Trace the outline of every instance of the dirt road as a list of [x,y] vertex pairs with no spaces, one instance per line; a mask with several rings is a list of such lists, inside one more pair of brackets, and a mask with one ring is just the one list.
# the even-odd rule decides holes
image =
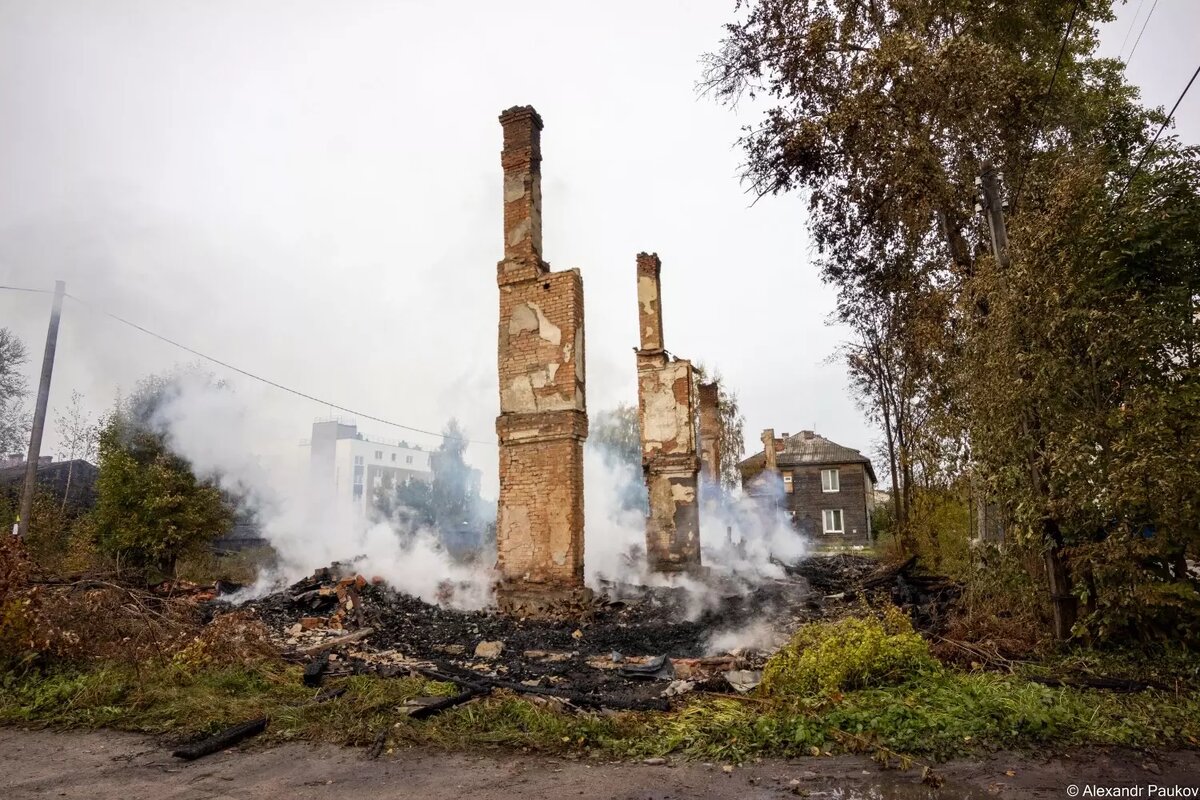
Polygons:
[[0,799],[77,798],[91,800],[206,800],[213,798],[260,800],[338,797],[344,800],[370,800],[401,797],[440,800],[574,798],[657,800],[692,798],[781,798],[799,795],[813,798],[876,799],[1027,797],[1069,798],[1068,785],[1200,787],[1200,752],[1185,752],[1156,757],[1125,751],[1082,751],[1067,759],[1042,760],[1010,754],[994,755],[982,761],[950,763],[939,768],[947,782],[937,791],[919,784],[916,773],[884,772],[867,759],[845,756],[759,763],[725,772],[720,765],[689,763],[654,765],[592,762],[506,754],[462,755],[406,749],[368,762],[362,750],[297,744],[274,747],[251,746],[188,763],[177,762],[158,742],[140,736],[110,732],[62,733],[0,729]]

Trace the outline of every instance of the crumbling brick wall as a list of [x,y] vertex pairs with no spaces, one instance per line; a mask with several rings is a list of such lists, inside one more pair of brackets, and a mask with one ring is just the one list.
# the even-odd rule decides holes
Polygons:
[[698,387],[699,423],[701,475],[712,487],[720,484],[720,451],[721,425],[719,411],[719,385],[715,382],[701,383]]
[[661,262],[656,254],[640,253],[637,258],[640,347],[637,352],[640,427],[643,468],[649,496],[649,512],[646,523],[647,555],[651,567],[657,571],[683,571],[700,566],[699,512],[697,498],[697,478],[699,470],[694,419],[696,405],[693,393],[693,367],[689,361],[672,357],[665,350],[663,340],[660,276]]
[[532,107],[513,107],[500,114],[504,143],[501,157],[504,174],[504,258],[498,265],[499,306],[498,359],[501,413],[496,422],[500,448],[500,484],[497,535],[498,600],[503,610],[533,615],[583,595],[583,443],[587,435],[584,357],[583,281],[578,270],[552,272],[542,258],[540,172],[542,120]]

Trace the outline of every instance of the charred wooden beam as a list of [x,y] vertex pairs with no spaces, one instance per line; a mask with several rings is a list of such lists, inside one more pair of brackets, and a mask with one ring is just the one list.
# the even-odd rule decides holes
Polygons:
[[269,721],[269,717],[262,717],[257,719],[238,724],[194,744],[178,748],[171,753],[174,757],[190,761],[223,750],[260,733],[266,729]]
[[640,700],[631,700],[593,695],[562,689],[533,686],[486,677],[470,679],[447,673],[443,671],[418,668],[417,672],[433,680],[453,683],[469,689],[490,688],[504,689],[519,693],[558,698],[580,707],[597,708],[607,708],[615,710],[652,710],[667,711],[671,706],[665,698],[648,698]]

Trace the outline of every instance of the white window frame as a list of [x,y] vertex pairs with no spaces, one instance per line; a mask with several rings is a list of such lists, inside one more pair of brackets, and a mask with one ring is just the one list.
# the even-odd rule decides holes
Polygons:
[[375,451],[375,460],[383,461],[383,451],[377,451],[379,450]]
[[[840,491],[840,470],[836,468],[821,469],[822,492],[827,493],[835,493]],[[831,480],[826,479],[831,476]]]
[[407,456],[406,457],[406,464],[412,464],[413,462],[413,456],[409,455]]
[[[840,508],[836,509],[822,509],[822,523],[823,533],[828,534],[844,534],[844,510]],[[832,523],[835,513],[837,518],[838,526],[837,528],[832,527]]]
[[795,485],[794,474],[792,471],[781,471],[785,493],[790,494],[794,493],[794,483]]

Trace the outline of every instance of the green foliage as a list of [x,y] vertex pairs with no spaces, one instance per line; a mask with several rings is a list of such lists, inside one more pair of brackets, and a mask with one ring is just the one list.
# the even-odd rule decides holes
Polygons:
[[620,403],[614,408],[598,412],[589,420],[588,446],[598,448],[605,457],[617,463],[624,464],[640,469],[641,457],[640,429],[638,408],[632,404]]
[[351,677],[340,682],[350,691],[334,702],[305,706],[311,694],[299,681],[299,668],[268,661],[252,666],[191,670],[170,665],[98,666],[88,671],[66,668],[44,673],[9,674],[0,680],[0,724],[108,727],[180,736],[212,733],[235,721],[266,714],[273,720],[264,737],[276,740],[308,740],[365,745],[386,729],[391,743],[471,749],[484,745],[517,747],[552,753],[590,753],[615,757],[679,755],[736,762],[757,756],[795,757],[819,750],[860,749],[864,742],[908,754],[947,757],[982,747],[1020,748],[1048,744],[1116,744],[1134,746],[1185,746],[1200,736],[1200,701],[1194,693],[1150,692],[1128,695],[1040,686],[1018,677],[922,669],[900,684],[847,691],[843,694],[800,697],[790,693],[764,698],[695,698],[673,713],[605,715],[561,712],[503,692],[450,710],[428,720],[414,721],[397,711],[411,697],[453,695],[455,686],[411,678]]
[[171,380],[153,378],[143,382],[135,394],[109,416],[99,436],[99,473],[97,481],[98,502],[93,517],[99,549],[123,568],[172,576],[178,557],[198,551],[228,531],[233,521],[233,508],[212,480],[198,480],[187,461],[170,450],[155,413],[173,387]]
[[[956,570],[965,562],[965,538],[939,535],[960,522],[949,506],[920,507],[928,492],[956,492],[966,480],[1011,521],[1010,540],[1067,556],[1063,591],[1075,591],[1084,609],[1075,633],[1098,642],[1176,637],[1199,641],[1200,587],[1185,565],[1200,549],[1200,354],[1200,150],[1168,137],[1147,150],[1163,112],[1142,107],[1119,62],[1097,57],[1098,26],[1112,17],[1111,4],[1052,0],[1003,4],[886,0],[866,5],[854,1],[749,0],[709,61],[709,88],[728,103],[747,92],[765,99],[762,123],[746,129],[747,177],[757,193],[805,190],[824,277],[839,288],[838,317],[855,332],[846,350],[852,383],[869,416],[880,425],[898,508],[895,529],[904,548]],[[976,179],[990,163],[1000,173],[1008,236],[1007,253],[997,264],[987,224],[972,215]],[[1146,159],[1126,193],[1123,189],[1143,155]]]
[[[21,369],[28,360],[27,352],[23,342],[8,328],[0,327],[0,453],[23,451],[28,447],[28,433],[31,421],[23,406],[23,399],[29,391]],[[2,520],[6,523],[12,518],[6,517]]]
[[850,617],[835,622],[806,624],[796,633],[790,642],[770,659],[764,669],[762,689],[767,696],[805,696],[827,695],[859,688],[894,684],[927,672],[935,671],[940,667],[930,654],[926,642],[913,630],[910,619],[897,608],[888,608],[881,619],[872,616]]
[[969,502],[964,492],[956,488],[914,488],[910,494],[907,523],[910,531],[909,542],[910,552],[919,556],[922,563],[932,570],[953,574],[962,574],[971,559],[969,544],[973,535]]
[[376,490],[373,500],[375,509],[385,517],[398,519],[402,523],[436,528],[444,532],[484,527],[495,511],[480,500],[477,473],[465,462],[465,453],[469,443],[467,434],[455,418],[451,418],[442,431],[443,440],[431,454],[431,480],[410,477],[396,484],[385,484]]

